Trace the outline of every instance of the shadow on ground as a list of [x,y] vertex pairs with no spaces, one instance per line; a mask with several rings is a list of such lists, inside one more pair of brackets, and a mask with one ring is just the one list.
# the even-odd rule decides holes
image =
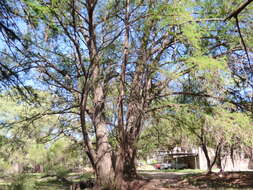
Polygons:
[[188,189],[195,190],[199,189],[222,190],[237,190],[241,189],[248,190],[253,190],[253,172],[227,172],[223,174],[214,173],[209,175],[203,173],[195,174],[189,174],[160,172],[145,172],[141,174],[145,179],[134,182],[130,182],[134,185],[130,185],[128,189],[135,190],[179,190]]

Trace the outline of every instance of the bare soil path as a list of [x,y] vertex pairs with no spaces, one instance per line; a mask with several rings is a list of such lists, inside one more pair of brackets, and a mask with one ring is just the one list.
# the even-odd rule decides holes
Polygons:
[[141,172],[140,175],[144,178],[141,180],[135,180],[130,183],[127,189],[130,190],[189,190],[201,190],[205,189],[210,190],[253,190],[253,172],[227,172],[222,175],[215,173],[208,175],[203,173],[195,174],[187,174],[175,172]]

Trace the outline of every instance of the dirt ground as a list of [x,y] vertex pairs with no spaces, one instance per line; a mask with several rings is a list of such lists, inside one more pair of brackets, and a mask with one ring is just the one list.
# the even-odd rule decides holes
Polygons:
[[202,189],[213,190],[234,190],[238,189],[249,190],[253,190],[253,172],[227,172],[223,174],[214,173],[209,175],[204,174],[185,174],[173,172],[174,173],[168,172],[145,172],[140,174],[143,176],[143,180],[138,180],[132,181],[129,185],[128,189],[131,190],[189,190],[198,190]]

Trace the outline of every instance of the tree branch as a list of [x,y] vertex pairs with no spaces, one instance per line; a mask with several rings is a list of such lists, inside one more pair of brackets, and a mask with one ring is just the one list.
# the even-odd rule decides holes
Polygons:
[[253,0],[247,0],[241,4],[238,8],[230,13],[224,20],[225,21],[226,21],[232,18],[233,17],[235,17],[236,18],[240,12],[246,8],[252,1],[253,3]]

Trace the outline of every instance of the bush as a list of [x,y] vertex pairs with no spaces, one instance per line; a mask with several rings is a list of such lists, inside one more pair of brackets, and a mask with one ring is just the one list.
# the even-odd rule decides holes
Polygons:
[[34,190],[36,187],[35,180],[30,177],[27,175],[22,174],[20,175],[15,176],[12,183],[11,184],[11,190]]
[[65,177],[70,173],[70,169],[65,168],[67,167],[56,165],[49,167],[45,167],[46,176],[47,175],[55,175],[59,177]]
[[62,167],[57,166],[59,167],[54,168],[55,170],[56,175],[55,173],[55,175],[61,178],[64,177],[66,177],[70,172],[70,170],[66,168],[61,166]]

